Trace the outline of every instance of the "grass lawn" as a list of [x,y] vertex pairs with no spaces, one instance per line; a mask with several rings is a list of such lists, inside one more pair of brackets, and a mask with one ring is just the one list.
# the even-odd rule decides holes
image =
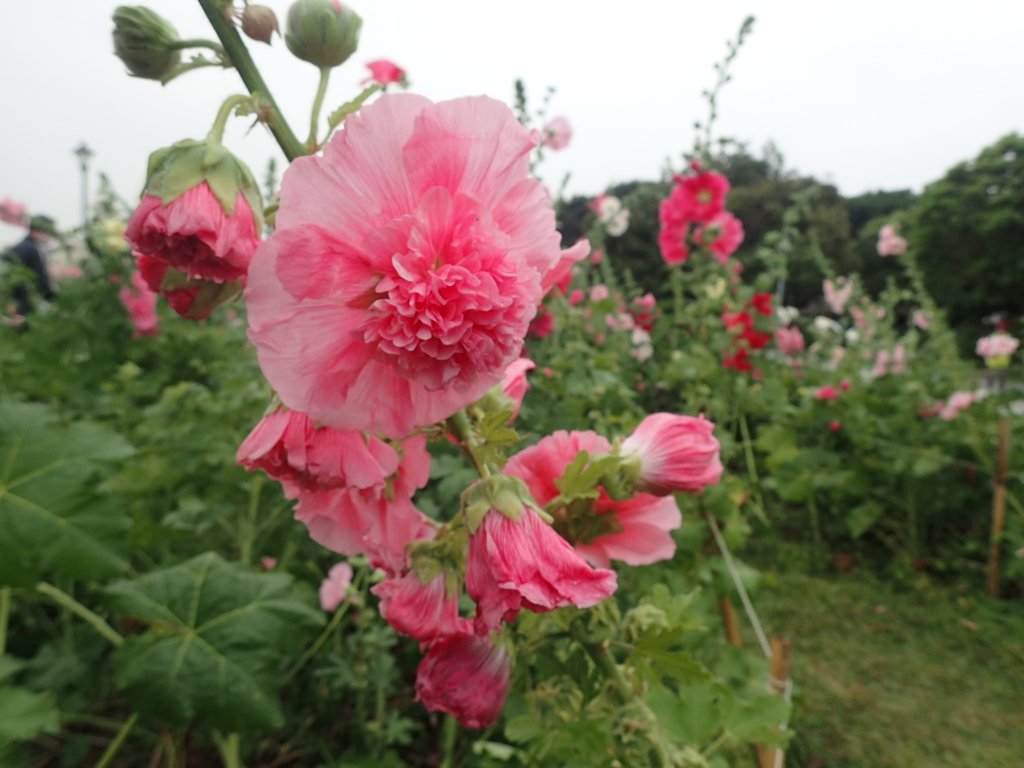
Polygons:
[[1024,764],[1024,605],[1019,601],[994,601],[977,594],[933,587],[899,590],[864,573],[817,577],[767,572],[754,601],[768,632],[788,635],[792,641],[791,670],[795,683],[793,726],[796,732],[785,763],[792,768],[919,768],[943,766],[962,768],[1022,768]]

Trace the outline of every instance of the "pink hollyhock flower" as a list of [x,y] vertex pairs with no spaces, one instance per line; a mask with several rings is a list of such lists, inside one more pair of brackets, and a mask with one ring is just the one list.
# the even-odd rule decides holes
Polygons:
[[657,495],[665,495],[680,491],[696,493],[708,485],[718,483],[723,470],[720,460],[720,444],[713,436],[714,424],[702,416],[696,417],[666,413],[656,413],[647,416],[622,444],[623,457],[635,456],[640,460],[639,488]]
[[386,85],[395,83],[402,84],[406,81],[406,71],[390,60],[382,59],[369,62],[366,65],[370,72],[369,76],[360,83],[365,85],[372,82],[381,85]]
[[[682,221],[678,222],[667,223],[663,220],[659,235],[659,247],[664,261],[669,264],[676,264],[685,262],[689,254],[689,250],[686,243],[690,225]],[[663,207],[667,201],[663,201]]]
[[323,155],[298,158],[284,174],[276,231],[255,254],[246,293],[250,331],[263,371],[285,404],[335,428],[367,431],[401,439],[415,428],[436,423],[475,400],[500,381],[508,364],[517,358],[541,298],[543,278],[562,258],[553,213],[542,185],[529,178],[529,157],[535,141],[504,104],[483,96],[435,104],[412,94],[389,94],[352,116],[324,148]]
[[574,306],[582,302],[584,298],[584,292],[580,289],[574,289],[568,298],[568,302],[570,306]]
[[976,354],[987,360],[998,357],[1004,357],[1013,355],[1019,347],[1020,343],[1018,339],[1004,332],[997,332],[988,336],[980,338],[976,344]]
[[416,697],[428,710],[444,712],[453,716],[464,726],[478,729],[488,727],[496,721],[503,709],[508,690],[511,667],[507,652],[489,639],[469,634],[444,638],[432,644],[417,669]]
[[589,292],[589,299],[594,302],[602,301],[608,298],[610,294],[609,288],[603,284],[599,284],[592,287]]
[[696,228],[694,232],[695,240],[709,249],[716,257],[719,262],[724,264],[743,242],[744,234],[742,224],[737,218],[727,211],[722,211],[707,223]]
[[351,584],[353,576],[353,568],[346,562],[341,562],[331,568],[326,579],[321,584],[319,588],[319,596],[322,609],[327,612],[332,612],[336,610],[345,597]]
[[380,598],[380,612],[383,617],[396,631],[426,643],[451,635],[464,635],[472,632],[472,622],[459,616],[459,592],[453,593],[447,589],[445,572],[441,572],[428,583],[424,585],[414,571],[399,578],[389,578],[372,588],[372,592]]
[[246,198],[241,192],[237,194],[232,212],[227,214],[207,182],[203,181],[165,205],[157,195],[146,194],[128,222],[125,237],[136,252],[161,260],[187,276],[215,282],[244,280],[252,256],[260,242],[256,220]]
[[[644,565],[670,559],[675,555],[676,546],[670,532],[682,524],[681,512],[671,496],[660,497],[645,493],[637,493],[630,499],[614,501],[600,488],[598,497],[587,509],[562,509],[555,512],[555,526],[593,566],[607,567],[611,560],[619,560],[632,565]],[[509,459],[503,472],[524,481],[538,505],[546,505],[560,493],[556,483],[582,450],[593,456],[611,453],[612,446],[605,438],[591,431],[557,431]]]
[[691,222],[707,224],[713,221],[724,209],[725,199],[731,186],[725,176],[712,171],[705,171],[692,176],[676,177],[676,184],[667,199],[662,202],[660,210],[662,224]]
[[269,556],[265,556],[260,558],[260,566],[263,571],[269,571],[273,570],[276,566],[278,562],[276,558]]
[[775,333],[775,341],[781,353],[787,356],[792,357],[798,355],[804,351],[805,347],[805,340],[803,334],[797,326],[778,327]]
[[893,348],[891,355],[891,361],[890,372],[895,375],[899,375],[906,372],[906,349],[904,343],[897,343]]
[[414,492],[425,485],[429,476],[430,456],[425,447],[426,436],[419,435],[405,441],[399,449],[402,455],[398,470],[383,481],[368,488],[344,487],[322,491],[297,490],[295,517],[306,526],[312,539],[328,549],[349,556],[365,554],[374,566],[393,574],[403,573],[407,567],[407,545],[414,541],[433,538],[436,530],[434,525],[411,501]]
[[913,325],[921,330],[928,330],[930,323],[930,318],[928,314],[920,310],[916,310],[912,316],[912,321]]
[[839,384],[839,389],[844,392],[851,390],[851,382],[847,379],[842,379]]
[[853,283],[849,281],[844,277],[839,277],[834,284],[832,280],[825,280],[823,283],[823,291],[826,302],[834,314],[838,315],[842,314],[853,290]]
[[592,265],[599,265],[603,259],[604,255],[603,249],[598,248],[593,250],[591,254],[590,261]]
[[637,309],[650,311],[656,306],[656,298],[650,291],[642,296],[635,298],[632,303]]
[[568,146],[573,135],[573,130],[568,120],[562,116],[557,116],[549,121],[542,130],[542,144],[552,150],[558,151]]
[[852,316],[855,328],[864,328],[867,324],[866,314],[859,308],[853,306],[850,310],[851,318]]
[[567,291],[572,278],[572,268],[578,262],[586,258],[590,252],[590,242],[582,237],[571,247],[563,251],[556,265],[545,274],[542,283],[542,291],[546,294],[553,288],[557,287],[563,294]]
[[908,245],[907,241],[903,238],[896,234],[894,228],[890,225],[884,225],[879,232],[879,237],[876,248],[879,255],[884,257],[887,256],[900,255],[906,252]]
[[0,221],[17,226],[27,226],[28,222],[27,206],[10,198],[4,198],[0,200]]
[[466,591],[477,604],[477,629],[496,629],[502,621],[512,621],[523,607],[539,613],[570,605],[587,608],[614,594],[618,579],[613,571],[591,568],[569,544],[531,508],[524,507],[517,521],[496,510],[488,512],[470,538],[466,575]]
[[202,286],[198,283],[186,281],[180,288],[163,288],[164,278],[170,268],[166,262],[154,257],[136,254],[136,265],[139,273],[149,288],[154,292],[164,297],[173,310],[180,316],[193,319],[205,319],[214,308],[197,301]]
[[156,336],[159,332],[159,320],[156,310],[157,294],[151,291],[141,274],[136,271],[131,275],[131,284],[122,288],[117,295],[128,312],[135,329],[135,337],[146,336]]
[[833,400],[839,397],[839,391],[829,385],[825,385],[818,389],[815,395],[815,400]]
[[554,317],[546,305],[541,305],[538,309],[537,314],[531,322],[528,328],[528,335],[533,338],[541,339],[544,338],[554,330]]
[[841,421],[837,420],[832,420],[828,426],[830,431],[835,432],[839,431],[842,427]]
[[939,417],[946,421],[952,421],[960,412],[968,407],[976,401],[976,397],[972,392],[966,391],[957,391],[952,394],[947,401],[938,412]]
[[261,469],[282,483],[288,496],[294,498],[299,490],[318,491],[347,486],[365,489],[380,485],[399,468],[399,457],[394,448],[376,437],[324,427],[318,428],[306,414],[281,408],[264,416],[237,450],[236,461],[250,471]]
[[502,395],[512,400],[515,405],[513,420],[518,416],[524,397],[530,386],[526,375],[528,371],[533,370],[536,366],[534,362],[527,358],[520,358],[509,365],[505,372],[502,384]]

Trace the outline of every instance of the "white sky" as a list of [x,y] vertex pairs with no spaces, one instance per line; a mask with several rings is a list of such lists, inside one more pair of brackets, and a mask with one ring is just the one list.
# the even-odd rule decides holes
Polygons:
[[[701,91],[713,83],[713,66],[747,14],[757,16],[754,32],[733,66],[734,79],[721,94],[719,133],[746,141],[754,151],[774,139],[792,169],[834,182],[847,196],[872,189],[919,188],[1006,133],[1024,128],[1024,3],[1019,0],[829,2],[825,0],[631,0],[615,3],[598,0],[352,0],[365,22],[359,51],[333,75],[324,113],[357,94],[367,60],[388,57],[407,69],[415,91],[436,100],[483,93],[511,102],[514,79],[522,77],[536,107],[547,85],[557,87],[548,115],[564,114],[576,129],[571,147],[550,156],[542,172],[553,187],[570,171],[569,193],[596,194],[614,182],[657,178],[668,157],[676,162],[693,140],[692,122],[706,116]],[[55,216],[63,228],[80,223],[80,171],[72,150],[84,140],[95,153],[92,169],[106,171],[123,197],[134,201],[142,187],[148,152],[183,138],[199,138],[207,132],[222,98],[243,88],[234,70],[200,69],[167,85],[128,77],[112,51],[110,15],[118,3],[105,0],[3,1],[5,34],[0,50],[7,99],[0,120],[0,193]],[[250,43],[258,64],[298,136],[305,138],[317,75],[315,68],[292,57],[277,37],[272,47]],[[237,118],[229,125],[228,144],[261,178],[277,146],[261,126],[246,135],[247,123]],[[168,18],[182,37],[214,37],[197,3],[189,0],[151,0],[147,5]],[[16,240],[20,231],[0,223],[0,246]],[[288,0],[266,0],[284,24]]]

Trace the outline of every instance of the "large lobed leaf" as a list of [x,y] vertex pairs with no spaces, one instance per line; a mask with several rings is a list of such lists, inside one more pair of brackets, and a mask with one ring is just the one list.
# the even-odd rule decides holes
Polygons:
[[0,585],[31,586],[44,574],[51,573],[69,578],[96,579],[123,571],[125,563],[117,551],[117,543],[130,524],[126,514],[109,506],[91,489],[90,482],[101,465],[129,457],[134,450],[121,436],[97,425],[81,421],[68,427],[58,424],[52,411],[41,404],[0,403],[0,531]]
[[205,727],[230,731],[281,725],[282,717],[276,698],[275,676],[283,653],[323,623],[323,615],[296,595],[288,575],[254,573],[237,564],[228,563],[214,553],[206,553],[179,565],[146,574],[138,579],[115,582],[105,592],[115,612],[150,624],[145,634],[130,637],[115,655],[116,678],[136,710],[182,726],[197,717]]

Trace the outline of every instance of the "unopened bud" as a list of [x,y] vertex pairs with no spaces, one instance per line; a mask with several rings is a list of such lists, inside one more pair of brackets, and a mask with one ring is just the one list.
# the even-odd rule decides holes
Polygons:
[[113,19],[114,24],[113,39],[115,53],[124,63],[133,76],[159,81],[180,63],[180,53],[170,46],[180,41],[177,32],[165,19],[149,9],[141,6],[121,6],[114,10]]
[[347,60],[356,50],[363,20],[352,10],[338,0],[297,0],[288,10],[285,39],[287,47],[296,57],[309,62],[320,68],[335,67]]
[[273,33],[280,33],[278,20],[273,10],[267,6],[250,4],[245,7],[241,17],[241,29],[250,38],[256,41],[270,44]]

